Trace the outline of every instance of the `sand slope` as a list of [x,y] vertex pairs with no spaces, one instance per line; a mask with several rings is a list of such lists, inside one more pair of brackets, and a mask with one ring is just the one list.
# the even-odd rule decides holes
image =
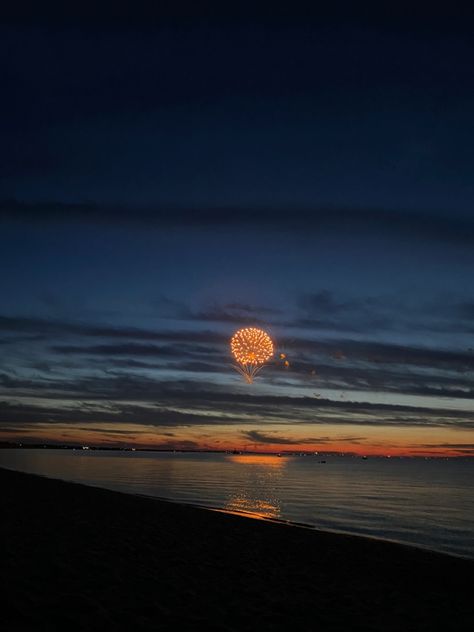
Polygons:
[[1,500],[1,628],[6,631],[132,630],[270,630],[367,631],[474,630],[473,592],[474,562],[373,540],[311,531],[57,481],[0,469]]

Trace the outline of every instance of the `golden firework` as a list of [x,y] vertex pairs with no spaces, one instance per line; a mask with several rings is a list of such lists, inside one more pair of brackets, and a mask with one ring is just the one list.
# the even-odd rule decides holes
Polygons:
[[271,358],[274,352],[273,343],[271,339],[265,331],[252,327],[239,329],[231,338],[230,345],[232,354],[238,364],[234,368],[240,372],[248,383],[252,383],[257,372],[261,369],[265,362]]

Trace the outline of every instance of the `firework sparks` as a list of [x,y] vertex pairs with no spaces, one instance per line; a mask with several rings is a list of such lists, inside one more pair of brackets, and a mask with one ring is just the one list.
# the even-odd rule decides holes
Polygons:
[[233,336],[230,342],[231,352],[237,363],[234,368],[242,375],[249,384],[253,382],[254,377],[267,361],[272,357],[274,352],[273,343],[271,339],[266,332],[260,329],[250,327],[238,330]]

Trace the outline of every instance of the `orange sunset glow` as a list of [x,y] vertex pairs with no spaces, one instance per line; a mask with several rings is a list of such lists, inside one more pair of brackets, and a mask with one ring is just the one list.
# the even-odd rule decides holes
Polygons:
[[[202,426],[192,429],[174,430],[172,438],[168,432],[150,431],[146,425],[128,424],[118,428],[111,424],[105,424],[98,422],[91,431],[78,424],[56,424],[53,429],[49,424],[37,424],[33,430],[12,433],[2,432],[2,439],[6,441],[21,441],[25,443],[63,444],[129,448],[143,448],[177,450],[241,451],[265,453],[339,453],[359,455],[402,456],[460,456],[460,447],[470,442],[472,432],[459,430],[455,433],[446,429],[435,429],[428,438],[425,429],[391,427],[382,429],[359,425],[356,434],[352,425],[318,425],[317,436],[310,437],[311,427],[290,424],[275,426],[268,424],[264,426],[247,426],[231,430],[225,425]],[[282,462],[275,457],[274,464],[278,466]]]

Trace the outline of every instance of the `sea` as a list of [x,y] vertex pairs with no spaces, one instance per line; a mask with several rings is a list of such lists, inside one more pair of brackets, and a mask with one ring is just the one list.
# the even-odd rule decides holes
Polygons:
[[241,514],[250,518],[279,521],[317,529],[383,539],[474,559],[474,458],[390,458],[307,455],[279,455],[94,450],[28,449],[0,449],[0,467],[27,472],[104,488]]

